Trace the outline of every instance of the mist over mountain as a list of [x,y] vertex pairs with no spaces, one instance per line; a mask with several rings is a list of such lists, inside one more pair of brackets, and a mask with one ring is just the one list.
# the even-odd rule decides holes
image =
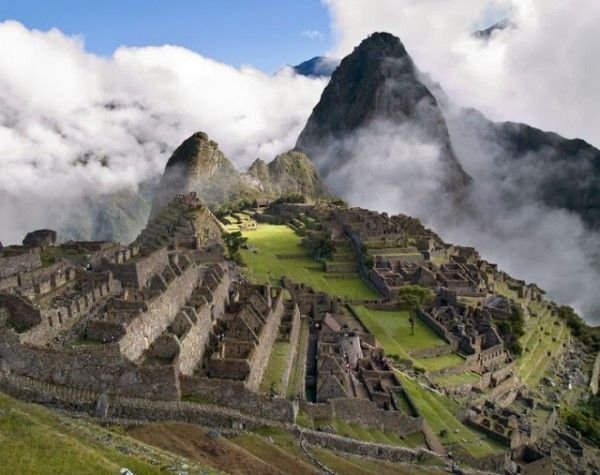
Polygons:
[[[30,29],[15,21],[0,23],[0,99],[0,223],[0,239],[4,244],[20,242],[25,232],[38,228],[56,228],[63,239],[89,239],[108,238],[127,242],[139,232],[149,213],[151,201],[144,191],[146,187],[156,185],[173,150],[187,137],[199,129],[217,138],[222,149],[238,168],[245,169],[258,157],[269,160],[293,147],[296,138],[325,84],[325,79],[302,77],[286,67],[274,74],[266,74],[252,67],[235,68],[179,46],[119,47],[110,57],[99,57],[87,51],[81,37],[67,35],[55,29],[46,32]],[[134,216],[132,226],[126,225],[126,216]]]
[[297,74],[310,77],[330,77],[333,73],[339,64],[339,60],[333,58],[322,56],[316,56],[293,67],[293,69]]
[[[455,157],[444,118],[434,96],[418,78],[419,72],[400,41],[388,33],[375,33],[365,40],[348,56],[344,58],[336,70],[298,138],[296,148],[305,151],[315,162],[325,180],[332,174],[341,175],[352,165],[367,158],[356,156],[355,138],[365,133],[372,136],[394,135],[401,130],[409,136],[411,141],[436,146],[435,164],[424,164],[437,168],[438,180],[443,187],[453,191],[460,191],[468,184],[469,179]],[[404,162],[408,173],[419,173],[423,167],[417,154],[414,160]],[[381,169],[387,167],[389,160],[374,153],[373,159]]]
[[[375,33],[361,43],[337,68],[297,141],[297,148],[307,153],[332,189],[353,204],[375,209],[416,215],[447,238],[475,246],[510,272],[541,284],[557,301],[574,305],[591,320],[597,320],[600,301],[593,287],[599,277],[597,220],[598,212],[598,150],[581,140],[571,140],[521,124],[491,122],[480,112],[459,108],[432,79],[419,71],[399,39],[389,34]],[[460,191],[461,200],[447,199]]]
[[246,173],[241,173],[223,153],[216,142],[210,139],[205,132],[197,132],[185,140],[173,153],[167,163],[152,204],[150,219],[156,217],[165,206],[177,195],[195,191],[202,201],[214,209],[221,205],[244,199],[249,200],[260,198],[275,198],[284,194],[299,193],[310,199],[326,196],[328,192],[310,160],[300,152],[287,152],[276,157],[269,164],[259,159],[255,160]]

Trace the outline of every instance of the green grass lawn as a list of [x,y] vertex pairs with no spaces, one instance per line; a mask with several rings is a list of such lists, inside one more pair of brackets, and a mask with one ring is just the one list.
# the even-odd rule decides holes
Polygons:
[[[129,438],[91,423],[58,415],[44,408],[31,404],[22,403],[0,393],[0,472],[20,474],[118,474],[121,468],[126,467],[136,474],[154,474],[165,473],[166,466],[174,466],[174,457],[166,456],[164,452],[152,449]],[[146,451],[146,456],[126,455],[116,447],[127,449],[128,454],[138,454],[142,451]],[[155,466],[148,461],[150,457],[159,462]]]
[[270,428],[264,428],[258,430],[253,433],[250,432],[244,433],[231,439],[232,442],[241,447],[271,466],[274,470],[278,469],[285,473],[293,473],[298,475],[307,474],[315,474],[319,473],[306,456],[297,445],[295,441],[295,437],[291,434],[282,430]]
[[414,335],[411,334],[411,327],[409,321],[409,311],[388,311],[372,310],[368,309],[363,306],[354,306],[353,308],[363,323],[381,344],[388,355],[395,354],[408,359],[411,351],[417,351],[440,346],[445,346],[448,344],[435,333],[419,318],[415,318],[415,326]]
[[286,364],[289,358],[291,348],[291,344],[288,342],[281,342],[277,341],[273,345],[272,351],[260,385],[259,390],[264,393],[271,393],[280,395],[284,393],[286,389],[287,381],[283,380],[284,373]]
[[[402,373],[398,372],[399,377],[405,389],[411,397],[420,412],[444,445],[459,445],[469,452],[473,456],[480,457],[493,454],[497,454],[507,448],[461,423],[456,417],[460,407],[449,398],[441,394],[433,392]],[[438,434],[443,430],[448,433],[443,437]]]
[[312,259],[301,243],[301,237],[287,226],[260,223],[256,230],[244,232],[244,236],[248,238],[248,244],[258,250],[254,253],[248,250],[241,250],[242,259],[247,266],[246,273],[249,279],[258,282],[266,282],[270,279],[278,279],[285,276],[294,281],[307,284],[317,291],[325,292],[331,295],[359,299],[368,299],[377,298],[376,292],[365,284],[357,274],[355,278],[332,278],[331,274],[327,274],[320,268],[320,264]]
[[425,472],[420,467],[414,467],[387,462],[336,453],[320,448],[315,447],[310,449],[313,456],[330,469],[338,473],[346,475],[415,475],[425,473],[440,474],[445,472],[429,466]]

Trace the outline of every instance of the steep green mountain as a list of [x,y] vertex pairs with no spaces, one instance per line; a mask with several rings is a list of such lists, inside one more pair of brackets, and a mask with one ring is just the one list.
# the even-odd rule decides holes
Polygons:
[[[326,179],[331,172],[353,160],[353,143],[344,143],[348,139],[371,126],[386,126],[390,137],[398,133],[401,126],[409,126],[411,135],[423,141],[437,145],[440,150],[440,164],[444,168],[442,184],[451,190],[461,192],[470,181],[454,154],[445,120],[434,96],[419,78],[419,72],[404,46],[398,38],[388,33],[374,33],[358,45],[351,54],[344,58],[333,74],[318,103],[315,107],[297,141],[296,148],[303,151],[315,162],[320,173]],[[387,163],[377,163],[376,167],[385,167]],[[358,157],[364,161],[370,157]]]
[[156,195],[152,204],[150,216],[155,217],[171,200],[175,195],[195,190],[209,205],[235,199],[237,195],[250,194],[252,190],[244,186],[240,175],[228,159],[219,149],[217,143],[209,139],[207,134],[199,131],[187,139],[176,149],[168,161]]

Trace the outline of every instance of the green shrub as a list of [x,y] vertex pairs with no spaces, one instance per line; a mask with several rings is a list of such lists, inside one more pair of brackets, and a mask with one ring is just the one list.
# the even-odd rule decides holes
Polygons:
[[302,194],[298,193],[292,193],[288,194],[285,194],[276,199],[273,203],[274,204],[293,203],[306,203],[307,201],[306,197]]
[[574,310],[574,309],[568,306],[562,306],[558,308],[558,315],[570,329],[573,335],[578,338],[593,351],[600,351],[600,327],[592,327],[586,324],[586,323]]
[[563,413],[563,417],[566,423],[574,428],[597,445],[600,445],[600,397],[596,396],[585,402],[581,402],[575,409],[566,409]]

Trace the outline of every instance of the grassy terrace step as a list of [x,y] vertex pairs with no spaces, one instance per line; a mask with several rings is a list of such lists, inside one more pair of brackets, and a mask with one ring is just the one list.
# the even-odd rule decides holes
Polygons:
[[365,442],[379,443],[402,447],[422,447],[425,443],[420,433],[406,438],[403,438],[392,432],[388,431],[383,431],[376,428],[367,427],[354,423],[350,423],[338,418],[312,420],[308,415],[303,413],[302,418],[302,425],[312,429],[316,429],[326,427],[330,427],[334,429],[336,434],[345,437]]
[[[347,279],[328,279],[326,273],[318,268],[319,264],[312,259],[301,243],[301,237],[288,226],[259,223],[256,230],[242,233],[248,238],[248,244],[256,249],[256,253],[246,250],[241,251],[242,258],[247,266],[246,275],[252,280],[258,282],[265,282],[285,276],[293,281],[307,284],[317,291],[325,292],[331,295],[359,299],[372,299],[378,297],[375,291],[366,285],[359,277]],[[293,256],[290,258],[278,259],[276,256]],[[306,257],[295,257],[303,254]]]
[[[546,304],[538,302],[530,302],[527,307],[525,329],[525,333],[520,341],[523,351],[518,363],[518,374],[524,382],[532,386],[537,385],[544,374],[546,367],[552,358],[560,356],[564,344],[569,338],[570,333],[562,321],[551,310]],[[538,316],[530,316],[534,314]]]
[[434,372],[458,366],[465,363],[465,359],[461,356],[455,353],[451,353],[443,355],[428,358],[419,358],[415,359],[415,365],[423,368],[429,372]]
[[270,465],[272,470],[266,473],[277,473],[278,470],[282,473],[293,473],[297,475],[308,474],[316,474],[320,473],[307,457],[296,444],[294,437],[290,434],[279,430],[271,429],[264,429],[255,433],[246,433],[231,439],[233,443],[244,449],[265,463]]
[[[405,390],[411,397],[420,412],[432,429],[439,437],[443,445],[461,447],[474,457],[481,457],[501,453],[506,448],[483,434],[461,423],[456,416],[460,408],[454,401],[444,395],[432,391],[402,373],[397,372]],[[445,430],[445,436],[439,435]]]
[[330,469],[337,473],[347,475],[414,475],[426,473],[434,474],[437,473],[446,473],[442,471],[430,468],[424,469],[420,467],[412,467],[400,465],[396,465],[386,462],[366,459],[355,456],[349,456],[335,453],[319,448],[310,448],[311,454]]
[[[292,473],[296,475],[322,473],[302,450],[293,435],[280,429],[265,428],[235,437],[230,440],[258,458],[271,465],[275,471],[270,473]],[[350,475],[357,474],[363,475],[367,474],[388,475],[396,474],[413,475],[425,473],[444,473],[432,465],[409,466],[377,460],[368,459],[346,454],[342,454],[321,448],[313,447],[308,447],[308,450],[313,457],[337,473]],[[240,473],[251,473],[248,471]],[[435,461],[425,461],[430,463]]]
[[562,351],[562,345],[568,340],[569,332],[566,328],[563,323],[558,321],[556,317],[551,319],[550,318],[540,319],[539,324],[529,329],[530,334],[523,337],[525,341],[523,345],[524,351],[519,361],[518,373],[524,382],[532,386],[537,385],[542,377],[548,364],[553,357],[558,357]]

